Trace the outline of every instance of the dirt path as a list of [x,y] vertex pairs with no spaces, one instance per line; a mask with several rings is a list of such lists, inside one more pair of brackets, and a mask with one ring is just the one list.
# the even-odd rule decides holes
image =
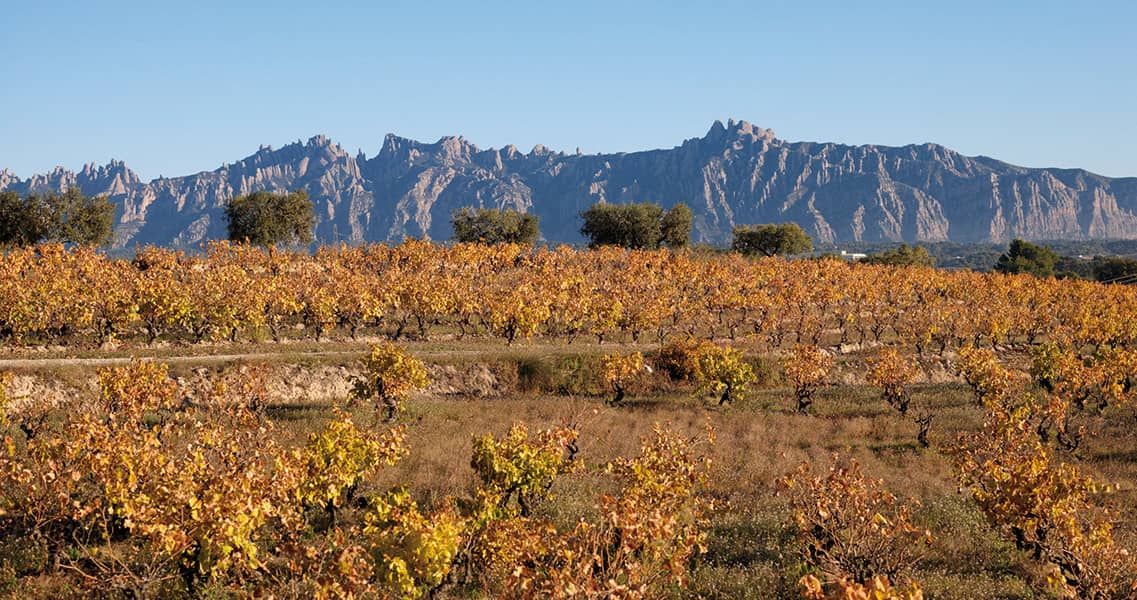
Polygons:
[[[130,363],[132,357],[98,357],[80,358],[57,357],[47,358],[0,359],[0,369],[27,368],[33,369],[67,367],[100,367],[121,365]],[[270,361],[297,355],[288,353],[240,353],[236,354],[190,355],[171,356],[167,355],[153,356],[138,355],[137,358],[150,359],[169,364],[214,364],[238,361]],[[322,351],[320,352],[306,352],[302,356],[323,358],[340,356],[351,357],[359,355],[357,351]]]
[[[169,364],[211,365],[235,362],[294,362],[310,360],[342,359],[343,363],[351,362],[363,353],[364,349],[336,350],[300,350],[283,346],[280,351],[238,352],[171,354],[164,352],[149,353],[142,349],[132,355],[137,358],[153,360]],[[484,348],[445,348],[415,349],[412,343],[409,348],[414,355],[427,360],[459,356],[484,356],[495,359],[517,352],[563,354],[571,354],[590,348],[584,345],[576,346],[534,344],[521,346],[492,346]],[[132,360],[132,356],[124,356],[120,354],[115,356],[61,357],[57,356],[39,358],[32,356],[16,358],[0,358],[0,370],[13,369],[44,369],[74,367],[94,368],[127,364]],[[622,345],[612,344],[604,350],[625,349]]]

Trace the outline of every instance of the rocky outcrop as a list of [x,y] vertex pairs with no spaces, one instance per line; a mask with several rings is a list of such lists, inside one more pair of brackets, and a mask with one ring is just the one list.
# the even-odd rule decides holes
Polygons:
[[322,135],[275,150],[267,146],[245,159],[210,172],[144,183],[119,161],[73,173],[62,168],[24,180],[0,170],[0,187],[26,192],[81,188],[86,194],[108,194],[117,205],[116,246],[152,243],[191,247],[206,239],[225,237],[224,204],[231,197],[257,190],[306,189],[316,204],[317,238],[324,242],[397,241],[407,236],[444,239],[450,236],[449,213],[468,205],[524,210],[539,215],[543,237],[550,242],[580,242],[578,214],[595,202],[657,202],[667,207],[682,201],[694,210],[694,238],[718,244],[729,240],[732,227],[740,224],[795,221],[821,242],[868,241],[918,241],[1005,242],[1013,238],[1042,239],[1137,238],[1137,178],[1112,179],[1075,169],[1030,169],[983,157],[967,157],[935,144],[890,147],[783,141],[770,130],[734,121],[714,123],[705,136],[688,140],[673,149],[603,155],[554,152],[539,144],[526,154],[513,146],[483,150],[461,137],[444,137],[432,145],[388,134],[375,158],[351,155]]

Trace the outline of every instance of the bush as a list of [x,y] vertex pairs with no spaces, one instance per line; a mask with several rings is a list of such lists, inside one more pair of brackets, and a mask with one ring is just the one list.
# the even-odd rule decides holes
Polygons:
[[1130,258],[1116,257],[1101,259],[1095,259],[1093,269],[1093,278],[1100,282],[1119,282],[1129,284],[1137,283],[1137,260]]
[[813,401],[814,392],[826,384],[829,373],[833,365],[833,357],[815,347],[797,344],[783,360],[783,365],[786,376],[794,388],[794,395],[797,405],[797,410],[802,413],[806,413]]
[[733,348],[716,346],[708,343],[699,346],[693,353],[695,368],[695,380],[699,385],[697,393],[721,393],[719,405],[742,399],[748,385],[756,379],[750,364],[743,360],[742,352]]
[[788,495],[795,514],[801,558],[811,567],[818,570],[829,582],[837,582],[847,578],[859,584],[871,584],[877,577],[901,578],[922,560],[925,549],[932,541],[931,532],[914,527],[911,521],[911,509],[882,487],[882,481],[865,478],[856,460],[851,460],[846,467],[835,454],[826,473],[815,475],[809,463],[803,463],[795,470],[778,481]]
[[612,389],[615,395],[609,402],[612,406],[621,404],[629,387],[633,385],[641,376],[644,372],[645,368],[643,357],[637,350],[627,355],[615,354],[604,355],[601,359],[601,373],[605,381]]
[[661,346],[655,358],[655,366],[673,381],[693,381],[698,367],[695,363],[695,356],[703,348],[712,344],[705,340],[697,340],[693,338],[688,338],[683,340],[673,340]]
[[605,394],[608,388],[604,381],[599,357],[591,356],[581,356],[577,357],[567,357],[557,364],[558,381],[557,386],[557,392],[564,395],[581,395],[594,396]]
[[553,482],[558,475],[571,471],[577,464],[573,462],[577,449],[578,431],[572,428],[557,428],[541,430],[531,437],[527,425],[519,423],[512,426],[505,438],[496,441],[491,434],[474,438],[471,465],[481,481],[479,495],[490,511],[498,516],[513,516],[511,501],[515,501],[521,516],[529,516],[534,501],[547,498]]
[[353,396],[357,399],[377,398],[385,411],[387,421],[393,420],[409,393],[425,387],[431,383],[425,364],[412,356],[404,349],[387,342],[373,345],[368,354],[364,355],[360,360],[364,369],[364,376],[356,380],[353,389]]
[[908,387],[915,379],[918,373],[917,367],[912,360],[903,356],[894,347],[881,350],[870,362],[867,378],[868,383],[882,389],[882,398],[891,406],[903,415],[907,415],[910,402]]

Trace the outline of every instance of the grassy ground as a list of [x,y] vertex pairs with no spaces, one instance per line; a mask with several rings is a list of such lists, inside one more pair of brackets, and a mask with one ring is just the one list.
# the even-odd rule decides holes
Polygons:
[[[508,347],[497,342],[412,343],[411,350],[426,361],[451,365],[494,364],[508,391],[496,397],[421,395],[411,398],[399,420],[407,424],[412,454],[382,476],[375,486],[406,485],[422,503],[470,494],[475,480],[469,464],[472,437],[488,433],[503,435],[515,421],[536,427],[572,423],[581,429],[579,457],[594,468],[616,457],[636,455],[640,440],[656,422],[692,434],[711,424],[717,433],[711,493],[724,507],[713,515],[706,554],[699,557],[690,589],[675,596],[715,598],[797,598],[797,582],[804,568],[795,551],[792,520],[786,500],[777,493],[775,480],[805,460],[823,468],[834,452],[859,461],[868,476],[881,479],[895,495],[916,500],[915,523],[932,531],[936,539],[913,578],[922,581],[927,598],[1046,598],[1039,569],[992,531],[956,482],[947,450],[960,433],[977,430],[982,416],[969,389],[961,383],[921,384],[914,389],[913,404],[935,413],[929,449],[916,444],[916,424],[894,412],[871,387],[845,384],[820,391],[810,415],[797,414],[772,357],[755,358],[765,377],[745,399],[727,407],[717,407],[711,399],[692,398],[689,386],[670,383],[657,374],[621,407],[607,407],[595,370],[596,357],[616,347],[582,343]],[[1100,431],[1077,458],[1107,480],[1120,485],[1119,504],[1134,506],[1137,477],[1137,436],[1133,435],[1133,410],[1094,426]],[[553,488],[554,498],[538,507],[538,513],[564,525],[591,511],[603,480],[584,473],[562,477]],[[300,440],[332,415],[328,403],[300,403],[283,397],[270,412],[282,436]],[[313,347],[290,347],[270,362],[349,365],[356,345],[344,343],[331,354],[316,354]],[[50,370],[72,384],[91,374],[83,362]],[[1134,510],[1128,510],[1117,529],[1132,542]],[[856,375],[857,361],[846,357],[844,371]],[[251,354],[264,346],[238,349]]]

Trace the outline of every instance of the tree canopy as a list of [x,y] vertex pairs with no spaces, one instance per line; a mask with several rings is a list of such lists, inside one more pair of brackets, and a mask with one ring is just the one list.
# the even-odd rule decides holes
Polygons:
[[747,255],[759,255],[768,256],[796,254],[812,251],[813,247],[812,240],[800,226],[794,223],[737,226],[733,229],[732,250]]
[[1054,277],[1054,267],[1061,257],[1049,247],[1035,244],[1016,238],[1011,243],[1007,252],[1001,255],[994,267],[996,271],[1009,274],[1020,273],[1026,273],[1039,277]]
[[910,246],[904,244],[894,249],[872,254],[864,258],[861,263],[901,266],[922,266],[931,267],[935,265],[935,260],[924,247],[917,245]]
[[62,193],[32,194],[22,197],[17,192],[9,190],[0,192],[0,246],[26,246],[48,241],[96,246],[106,245],[111,241],[113,232],[114,206],[106,197],[87,197],[77,188],[73,187]]
[[1137,284],[1137,260],[1123,257],[1109,257],[1094,259],[1093,272],[1094,279],[1101,282],[1120,282],[1130,284]]
[[451,221],[454,233],[453,237],[457,242],[494,244],[501,243],[534,244],[539,236],[538,217],[515,210],[465,207],[451,213]]
[[648,203],[637,203],[621,205],[597,203],[582,213],[583,222],[581,233],[588,238],[590,247],[609,245],[640,249],[654,249],[665,245],[671,248],[685,247],[689,243],[692,217],[691,211],[685,204],[678,204],[666,212],[660,205]]
[[225,207],[228,224],[229,240],[264,246],[283,244],[310,243],[313,238],[312,232],[315,222],[313,204],[305,191],[300,190],[285,194],[260,191],[231,199]]
[[661,220],[661,243],[671,248],[681,248],[689,245],[693,215],[691,209],[681,202],[673,207],[664,214]]

